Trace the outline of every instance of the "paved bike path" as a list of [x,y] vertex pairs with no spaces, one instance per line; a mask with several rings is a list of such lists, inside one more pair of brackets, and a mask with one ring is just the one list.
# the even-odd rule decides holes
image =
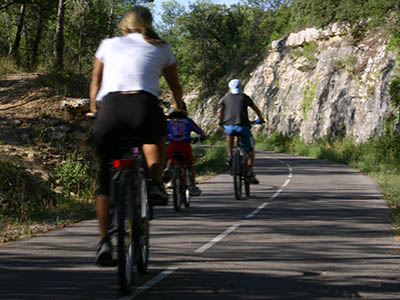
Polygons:
[[[252,187],[252,198],[240,201],[234,200],[231,175],[225,174],[217,176],[201,184],[203,195],[195,198],[192,207],[176,214],[171,207],[158,209],[151,230],[151,263],[148,275],[138,278],[137,293],[121,299],[352,299],[400,299],[400,243],[394,237],[388,222],[388,209],[376,184],[369,178],[346,166],[324,161],[273,153],[257,152],[256,169],[261,185]],[[86,221],[64,229],[26,240],[0,246],[0,299],[120,299],[114,268],[98,268],[93,265],[94,250],[97,239],[97,221]]]

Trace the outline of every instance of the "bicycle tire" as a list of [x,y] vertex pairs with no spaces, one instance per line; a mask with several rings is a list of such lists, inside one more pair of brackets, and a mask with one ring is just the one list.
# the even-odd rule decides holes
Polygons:
[[190,207],[191,200],[190,189],[190,180],[188,172],[189,171],[185,168],[184,176],[185,180],[184,189],[184,204],[186,208]]
[[176,164],[174,164],[172,180],[173,192],[173,203],[175,211],[180,212],[182,203],[181,182],[180,167]]
[[133,238],[133,220],[134,218],[132,200],[128,198],[132,196],[128,191],[130,186],[124,175],[122,175],[119,181],[118,188],[118,193],[119,205],[117,238],[118,242],[118,276],[120,288],[123,294],[129,294],[132,289],[134,281],[134,266],[135,248]]
[[140,274],[145,274],[147,271],[149,260],[149,246],[150,210],[148,198],[147,193],[147,180],[145,174],[140,171],[135,184],[136,189],[135,198],[135,203],[139,205],[136,210],[135,225],[134,237],[135,247],[137,250],[136,252],[138,256],[137,263],[137,269]]
[[243,157],[242,164],[242,176],[244,183],[245,190],[245,194],[248,198],[250,195],[250,182],[251,178],[248,175],[248,168],[247,155],[245,154],[241,157]]
[[241,157],[239,149],[234,149],[233,154],[232,172],[233,178],[235,196],[236,200],[240,200],[242,196],[242,189],[241,168]]

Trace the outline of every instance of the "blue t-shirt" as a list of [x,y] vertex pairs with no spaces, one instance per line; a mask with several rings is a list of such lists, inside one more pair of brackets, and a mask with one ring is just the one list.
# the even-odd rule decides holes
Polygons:
[[168,129],[169,133],[168,137],[168,141],[186,142],[190,142],[190,133],[193,131],[199,134],[203,134],[201,129],[192,119],[188,118],[175,118],[168,121]]

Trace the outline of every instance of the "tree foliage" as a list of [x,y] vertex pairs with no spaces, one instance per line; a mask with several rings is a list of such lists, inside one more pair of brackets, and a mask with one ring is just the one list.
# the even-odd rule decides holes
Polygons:
[[[156,27],[161,36],[169,42],[177,58],[181,79],[188,90],[193,86],[201,86],[205,94],[212,94],[221,87],[225,87],[228,77],[237,76],[246,81],[250,73],[266,52],[266,47],[274,40],[284,36],[293,30],[298,30],[308,26],[324,26],[333,22],[347,22],[355,24],[362,19],[368,19],[370,24],[378,24],[389,17],[399,18],[400,2],[396,0],[250,0],[228,7],[210,0],[196,0],[186,8],[174,0],[166,0],[161,3],[161,15]],[[0,57],[14,60],[20,68],[50,73],[60,62],[66,72],[75,72],[90,77],[94,53],[102,39],[118,35],[117,25],[124,11],[132,5],[145,3],[154,11],[155,5],[146,0],[2,0],[0,6]],[[64,23],[60,24],[58,16],[59,2],[64,5]],[[61,39],[57,39],[57,28],[63,28]],[[53,55],[58,48],[58,62]]]

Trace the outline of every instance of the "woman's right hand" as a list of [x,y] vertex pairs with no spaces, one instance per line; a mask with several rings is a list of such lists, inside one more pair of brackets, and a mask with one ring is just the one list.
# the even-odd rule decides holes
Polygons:
[[92,119],[95,119],[97,114],[97,112],[94,112],[92,111],[87,113],[86,112],[85,117]]

